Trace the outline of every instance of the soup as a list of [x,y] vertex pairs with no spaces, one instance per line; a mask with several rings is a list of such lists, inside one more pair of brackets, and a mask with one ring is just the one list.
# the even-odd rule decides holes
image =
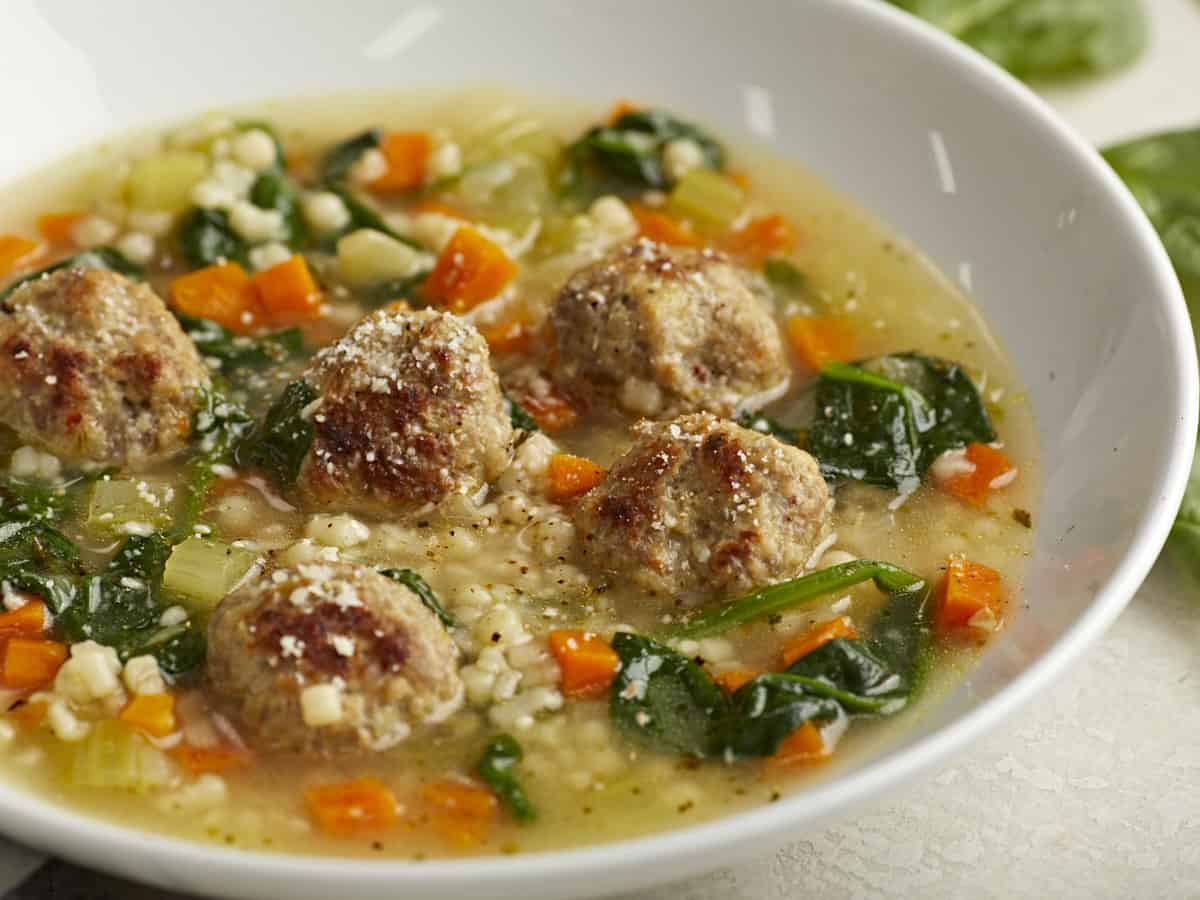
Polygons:
[[668,111],[622,104],[607,113],[488,90],[341,101],[317,115],[310,101],[277,102],[91,148],[7,188],[0,265],[3,468],[0,535],[4,777],[42,796],[138,828],[252,849],[413,859],[554,849],[685,826],[793,792],[880,747],[958,677],[1017,607],[1037,492],[1035,430],[1016,375],[976,309],[910,246],[799,168],[725,142]]

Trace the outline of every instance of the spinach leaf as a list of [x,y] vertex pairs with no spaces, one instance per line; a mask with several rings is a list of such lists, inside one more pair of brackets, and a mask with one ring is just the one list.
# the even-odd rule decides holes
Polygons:
[[210,320],[192,317],[175,311],[175,316],[202,356],[219,363],[218,371],[225,374],[244,368],[258,368],[279,363],[304,353],[303,335],[298,328],[290,328],[255,338],[234,335],[231,331]]
[[144,276],[144,269],[126,258],[122,253],[111,247],[103,246],[83,251],[58,261],[42,269],[19,278],[0,291],[0,303],[5,302],[16,289],[25,284],[57,271],[69,268],[93,268],[106,269],[123,275],[134,280],[141,280]]
[[516,430],[531,433],[540,431],[540,429],[535,419],[505,391],[501,391],[505,410],[510,419],[512,427]]
[[771,288],[778,294],[789,297],[795,297],[803,294],[807,288],[807,279],[801,271],[789,261],[779,258],[770,258],[764,263],[763,274]]
[[0,568],[27,567],[50,573],[71,573],[81,570],[78,550],[74,543],[54,526],[43,520],[23,518],[7,521],[0,525]]
[[[1104,150],[1103,155],[1136,197],[1161,237],[1183,287],[1194,324],[1200,323],[1200,127],[1139,138]],[[1171,533],[1170,548],[1173,555],[1184,565],[1200,573],[1200,453],[1198,449],[1181,506]]]
[[738,417],[737,422],[742,427],[770,435],[787,444],[804,447],[807,435],[804,429],[788,426],[774,418],[761,413],[744,413]]
[[1147,22],[1138,0],[890,0],[895,4],[925,19],[977,49],[1019,77],[1032,79],[1107,72],[1129,65],[1144,51],[1147,41]]
[[529,822],[536,819],[536,812],[527,795],[516,772],[516,767],[523,757],[523,751],[519,743],[508,734],[501,734],[491,739],[486,746],[476,770],[480,777],[500,799],[513,818],[521,822]]
[[186,214],[180,222],[177,235],[179,250],[188,263],[195,267],[205,267],[225,260],[236,261],[244,266],[248,264],[248,246],[245,240],[233,230],[225,211],[196,207]]
[[885,660],[876,655],[866,641],[837,638],[800,657],[787,670],[787,674],[800,676],[840,688],[850,697],[874,698],[894,693],[902,688],[900,677]]
[[670,181],[663,166],[662,154],[666,144],[679,139],[691,139],[701,148],[705,165],[716,170],[724,168],[725,156],[722,146],[704,131],[662,110],[650,109],[626,113],[611,125],[595,125],[564,150],[564,166],[560,176],[560,190],[566,193],[599,192],[607,189],[629,191],[647,188],[662,189],[669,187]]
[[877,658],[883,661],[898,678],[899,683],[892,693],[910,698],[922,688],[929,661],[930,648],[929,599],[931,590],[928,583],[922,583],[893,593],[872,625],[867,643]]
[[889,594],[918,589],[926,583],[916,575],[889,563],[860,559],[814,572],[798,578],[772,585],[726,603],[668,629],[665,633],[674,638],[700,638],[722,633],[736,627],[801,605],[812,600],[872,579],[880,591]]
[[235,457],[238,465],[263,469],[282,487],[289,487],[295,483],[304,459],[312,443],[314,432],[311,422],[303,416],[304,409],[318,397],[316,390],[302,379],[289,383],[267,412],[264,417],[236,446]]
[[775,753],[784,739],[808,721],[826,722],[844,715],[841,705],[834,699],[814,693],[804,681],[785,674],[768,674],[759,676],[737,690],[729,699],[727,714],[717,724],[718,743],[727,759],[769,756]]
[[30,482],[9,474],[0,474],[0,522],[24,519],[34,519],[52,521],[60,519],[73,509],[72,497],[68,494],[67,485]]
[[199,520],[215,475],[214,466],[229,463],[232,459],[235,446],[249,431],[253,423],[248,413],[239,405],[228,399],[217,384],[211,388],[199,392],[192,422],[193,457],[190,462],[185,496],[179,517],[171,533],[173,539],[182,540],[191,534],[194,526]]
[[611,644],[620,659],[620,667],[612,685],[610,696],[610,716],[620,732],[630,739],[652,748],[702,758],[719,754],[712,723],[727,715],[727,700],[719,688],[699,665],[666,646],[646,637],[623,632],[616,634]]
[[162,572],[172,549],[163,535],[130,536],[102,573],[80,579],[77,601],[57,612],[55,627],[70,641],[94,640],[115,649],[122,661],[146,653],[154,655],[165,672],[175,676],[192,670],[203,661],[205,642],[196,625],[190,621],[172,626],[160,626],[160,619],[167,606],[161,595]]
[[379,129],[369,129],[331,147],[321,159],[318,168],[318,174],[321,181],[330,186],[339,185],[345,181],[351,169],[366,151],[378,147],[382,138]]
[[308,236],[308,230],[300,210],[297,192],[285,173],[276,169],[268,169],[259,174],[251,187],[249,198],[254,205],[262,209],[278,212],[281,216],[283,226],[282,241],[294,249],[303,248]]
[[410,569],[387,568],[379,570],[381,574],[409,588],[436,617],[448,628],[456,627],[457,621],[445,610],[428,584],[418,573]]
[[808,434],[808,449],[818,461],[824,476],[831,479],[849,479],[896,489],[905,494],[915,490],[926,470],[942,452],[973,442],[989,443],[996,437],[980,397],[969,377],[957,364],[911,352],[880,357],[853,365],[831,363],[822,369],[816,391],[817,416]]
[[426,271],[410,277],[389,279],[368,285],[356,291],[357,298],[366,306],[374,308],[402,299],[415,309],[422,308],[426,305],[418,290],[430,272]]

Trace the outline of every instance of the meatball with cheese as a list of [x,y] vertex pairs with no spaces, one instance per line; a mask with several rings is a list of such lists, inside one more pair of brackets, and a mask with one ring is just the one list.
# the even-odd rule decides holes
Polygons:
[[510,464],[514,435],[496,374],[491,370],[487,344],[474,326],[459,317],[435,311],[382,310],[361,320],[339,341],[317,354],[304,377],[318,396],[307,412],[313,425],[313,439],[298,476],[301,494],[311,506],[393,519],[429,514],[453,497],[473,497]]
[[613,465],[602,482],[583,497],[574,514],[584,556],[596,567],[615,576],[627,578],[658,597],[685,604],[715,596],[747,591],[800,575],[827,530],[829,491],[814,459],[802,450],[703,412],[667,422],[643,422],[635,427],[635,442]]
[[271,571],[236,589],[219,604],[209,622],[208,681],[218,701],[253,746],[329,757],[346,752],[386,749],[406,739],[416,728],[444,720],[460,707],[463,695],[456,644],[433,613],[406,587],[369,568],[344,563],[308,564]]
[[189,440],[198,391],[209,384],[208,371],[195,346],[151,287],[100,268],[66,268],[21,284],[6,299],[0,312],[0,420],[25,440],[69,461],[142,469],[177,453]]
[[554,380],[581,405],[614,405],[634,415],[660,419],[687,412],[708,411],[725,416],[759,407],[787,390],[790,368],[777,324],[764,301],[751,290],[745,276],[723,256],[710,250],[673,248],[643,239],[623,246],[601,260],[575,273],[558,294],[550,318],[555,345],[549,362]]

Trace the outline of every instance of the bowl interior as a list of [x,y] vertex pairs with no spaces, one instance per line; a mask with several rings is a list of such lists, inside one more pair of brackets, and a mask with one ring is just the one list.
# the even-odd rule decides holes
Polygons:
[[[799,160],[897,228],[972,292],[1024,377],[1039,426],[1044,490],[1022,609],[961,688],[918,722],[882,760],[870,760],[814,790],[762,810],[692,830],[633,843],[544,856],[459,864],[371,865],[259,857],[148,839],[77,819],[8,792],[1,793],[0,828],[69,855],[189,890],[259,896],[326,897],[352,883],[361,897],[391,895],[403,884],[416,896],[581,896],[658,881],[784,841],[791,830],[894,782],[996,720],[1035,691],[1119,611],[1152,563],[1177,503],[1196,433],[1196,362],[1182,297],[1149,227],[1107,169],[1015,82],[935,33],[869,0],[811,0],[699,5],[689,0],[565,4],[549,0],[398,5],[390,2],[248,4],[219,0],[192,7],[118,0],[102,4],[48,0],[7,11],[0,37],[0,72],[8,139],[0,143],[0,180],[102,133],[256,97],[489,80],[604,101],[619,97],[650,98]],[[210,865],[219,860],[226,876],[214,884]]]

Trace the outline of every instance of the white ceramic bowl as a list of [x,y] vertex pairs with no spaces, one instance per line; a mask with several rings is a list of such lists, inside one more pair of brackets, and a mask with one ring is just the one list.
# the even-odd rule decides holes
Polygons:
[[1191,330],[1177,283],[1150,226],[1104,163],[1023,87],[969,51],[875,0],[806,0],[727,3],[672,0],[571,3],[537,0],[396,4],[388,0],[257,4],[220,0],[186,5],[47,1],[5,5],[0,33],[0,108],[4,108],[0,179],[102,133],[256,97],[489,79],[604,101],[623,96],[650,97],[734,134],[748,131],[811,167],[914,239],[952,277],[967,280],[1028,385],[1040,432],[1044,491],[1023,609],[961,689],[918,721],[897,747],[809,791],[745,814],[646,839],[551,854],[414,864],[271,856],[179,842],[87,820],[17,792],[0,790],[0,829],[23,841],[96,867],[195,893],[260,898],[557,898],[590,896],[662,882],[773,848],[841,809],[907,779],[992,726],[1045,687],[1122,610],[1160,550],[1183,487],[1196,435],[1197,377]]

